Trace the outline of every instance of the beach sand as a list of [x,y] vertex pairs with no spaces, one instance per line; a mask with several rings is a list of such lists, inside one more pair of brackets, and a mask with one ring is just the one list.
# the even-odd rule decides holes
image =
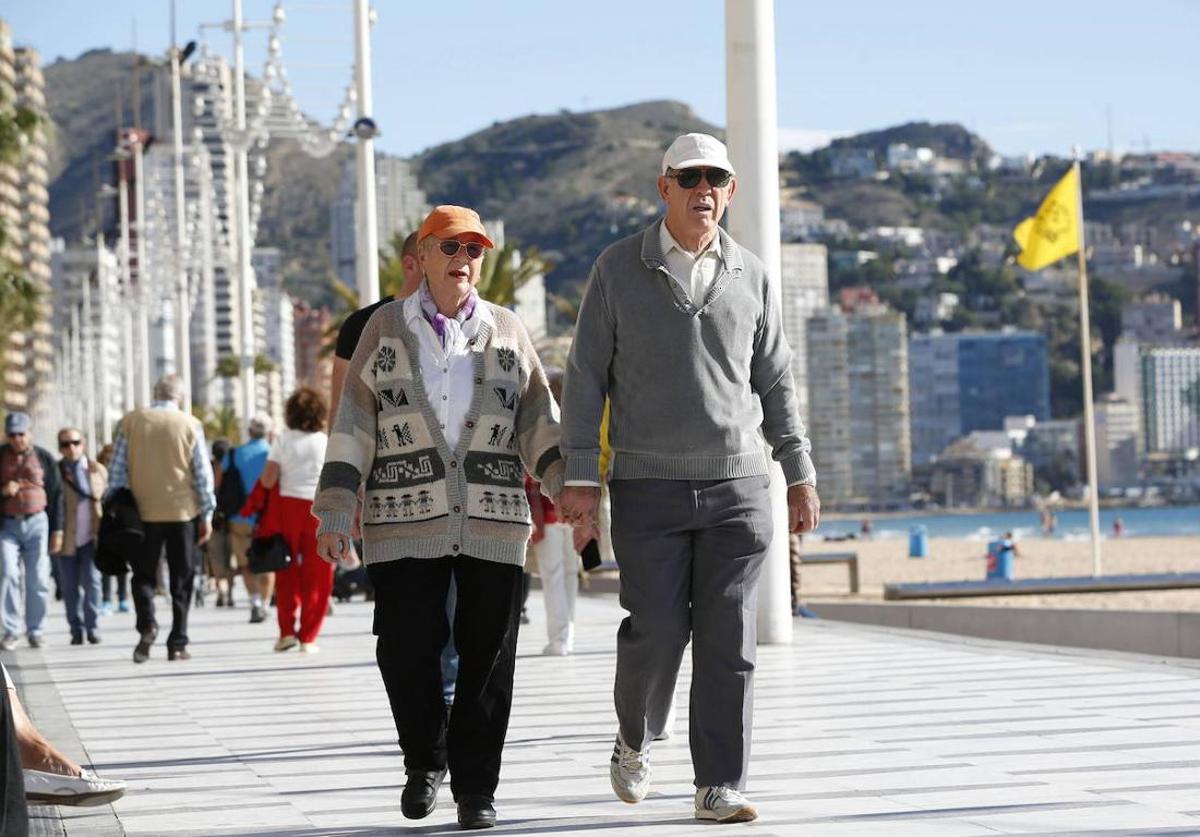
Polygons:
[[[806,566],[802,575],[802,597],[804,601],[882,601],[884,583],[908,582],[982,580],[986,573],[986,544],[981,541],[951,538],[930,538],[928,558],[909,559],[907,539],[893,539],[828,542],[805,539],[803,553],[857,551],[862,591],[856,596],[849,595],[848,568],[844,565]],[[1048,595],[1027,595],[918,600],[925,604],[1124,609],[1200,610],[1200,588],[1177,590]],[[1102,569],[1104,575],[1184,572],[1200,572],[1200,536],[1106,538],[1102,543]],[[1032,539],[1018,542],[1020,553],[1015,562],[1016,579],[1092,575],[1091,549],[1089,540]]]

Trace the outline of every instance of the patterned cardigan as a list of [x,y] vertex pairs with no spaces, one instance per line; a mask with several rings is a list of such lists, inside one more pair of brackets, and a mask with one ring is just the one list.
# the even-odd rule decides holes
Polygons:
[[349,533],[359,486],[365,481],[363,520],[364,561],[368,564],[410,557],[429,558],[459,554],[506,564],[523,565],[532,524],[523,484],[525,470],[532,472],[552,499],[561,491],[565,469],[559,450],[559,414],[542,367],[522,322],[512,312],[486,302],[492,322],[485,319],[473,344],[474,394],[456,450],[449,448],[422,384],[417,339],[405,321],[402,300],[383,305],[369,320],[351,360],[313,507],[321,532]]

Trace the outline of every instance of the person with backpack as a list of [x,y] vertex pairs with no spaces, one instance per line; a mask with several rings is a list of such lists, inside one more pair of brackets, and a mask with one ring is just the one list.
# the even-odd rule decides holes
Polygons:
[[266,607],[270,600],[274,585],[274,577],[272,573],[254,574],[249,570],[248,553],[252,541],[256,517],[243,517],[239,513],[254,485],[263,473],[270,450],[270,436],[273,424],[268,416],[255,416],[249,423],[247,430],[249,440],[226,453],[217,477],[217,506],[228,522],[229,545],[238,565],[242,568],[245,587],[251,599],[250,623],[259,623],[266,620]]

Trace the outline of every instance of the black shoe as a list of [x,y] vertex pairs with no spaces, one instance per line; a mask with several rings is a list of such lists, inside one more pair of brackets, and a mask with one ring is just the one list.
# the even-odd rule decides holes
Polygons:
[[101,640],[99,635],[94,631],[89,631],[87,634],[87,639],[88,643],[93,645],[100,644]]
[[149,659],[151,647],[157,635],[157,630],[141,633],[139,641],[134,650],[133,655],[133,659],[135,663],[144,663]]
[[496,826],[496,813],[491,800],[483,796],[473,795],[465,795],[457,801],[457,816],[460,827],[464,829],[477,829],[490,828]]
[[70,644],[74,646],[83,644],[83,637],[82,633],[72,633]]
[[425,771],[415,770],[407,771],[408,778],[401,796],[401,809],[404,816],[410,819],[420,819],[429,815],[436,807],[437,795],[447,771],[443,769],[439,771]]
[[191,654],[184,648],[175,649],[173,648],[168,648],[168,661],[173,661],[178,660],[185,661],[191,659]]
[[261,606],[257,605],[252,607],[249,622],[252,623],[260,623],[266,621],[266,610]]

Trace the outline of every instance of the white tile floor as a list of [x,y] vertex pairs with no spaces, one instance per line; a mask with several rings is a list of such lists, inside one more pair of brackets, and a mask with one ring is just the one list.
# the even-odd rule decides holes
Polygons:
[[[529,603],[534,622],[521,633],[514,708],[497,802],[501,833],[537,835],[752,833],[766,835],[1200,834],[1200,666],[1119,655],[1001,644],[800,620],[793,646],[760,649],[751,794],[764,816],[751,826],[700,825],[692,819],[686,693],[681,699],[676,737],[655,746],[653,794],[636,808],[614,800],[606,770],[616,721],[612,709],[613,633],[622,614],[613,597],[580,598],[577,654],[569,658],[541,658],[544,624],[537,592]],[[249,625],[245,608],[193,610],[191,661],[167,663],[161,644],[145,666],[132,664],[132,615],[108,617],[100,647],[69,647],[60,609],[53,610],[47,644],[39,655],[24,648],[15,653],[37,717],[104,775],[127,778],[131,791],[113,807],[94,809],[41,809],[40,830],[78,835],[361,835],[456,831],[448,787],[432,817],[415,824],[400,817],[397,796],[404,776],[387,703],[374,663],[369,604],[341,605],[321,637],[321,655],[274,654],[272,624]]]

